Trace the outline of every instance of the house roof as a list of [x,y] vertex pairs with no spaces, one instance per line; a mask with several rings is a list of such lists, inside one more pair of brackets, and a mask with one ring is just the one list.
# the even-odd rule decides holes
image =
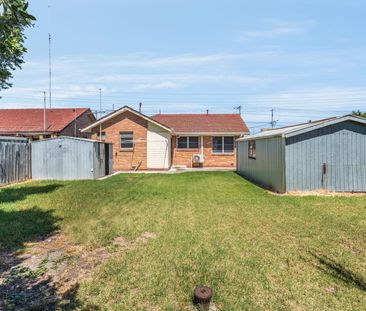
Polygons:
[[239,134],[250,133],[248,128],[239,114],[156,114],[150,118],[169,127],[177,133],[224,133],[222,134],[228,133]]
[[89,111],[91,113],[89,108],[58,108],[46,109],[46,131],[44,131],[44,109],[32,108],[34,109],[0,109],[0,133],[6,134],[29,133],[60,132],[76,118]]
[[351,115],[347,115],[340,117],[334,117],[320,120],[312,122],[304,123],[286,127],[266,130],[257,134],[252,135],[241,138],[237,141],[249,140],[262,139],[273,137],[289,137],[297,135],[330,125],[346,121],[351,121],[366,124],[366,119],[359,117]]
[[82,132],[88,132],[92,129],[106,121],[107,121],[124,112],[128,111],[134,114],[139,116],[144,119],[170,132],[172,131],[169,127],[155,120],[154,120],[147,116],[127,106],[125,106],[103,117],[92,124],[82,129]]

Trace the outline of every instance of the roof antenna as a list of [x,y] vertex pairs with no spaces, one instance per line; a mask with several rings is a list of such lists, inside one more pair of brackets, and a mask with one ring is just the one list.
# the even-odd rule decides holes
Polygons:
[[242,105],[240,105],[232,108],[235,110],[238,110],[239,115],[241,115],[242,109]]
[[[52,83],[51,78],[52,78],[51,59],[51,33],[50,31],[48,35],[49,51],[49,107],[51,110],[52,104],[52,96],[51,98],[52,90],[51,92],[52,87]],[[50,5],[48,5],[48,19],[49,23],[50,24]],[[51,26],[49,25],[49,27]]]

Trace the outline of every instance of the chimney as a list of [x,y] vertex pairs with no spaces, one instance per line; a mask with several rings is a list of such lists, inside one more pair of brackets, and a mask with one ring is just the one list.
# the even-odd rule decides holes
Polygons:
[[207,108],[206,113],[207,116],[209,114],[209,110]]
[[139,113],[141,113],[142,103],[141,101],[139,104]]

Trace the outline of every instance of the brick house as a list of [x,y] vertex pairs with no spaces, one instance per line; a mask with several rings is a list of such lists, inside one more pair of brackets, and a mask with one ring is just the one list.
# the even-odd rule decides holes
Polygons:
[[244,135],[249,134],[249,130],[239,114],[159,114],[149,117],[127,106],[120,108],[83,129],[82,132],[91,134],[92,139],[97,139],[113,143],[113,170],[150,169],[168,169],[175,166],[190,167],[235,167],[236,159],[235,140]]
[[91,137],[88,133],[82,133],[80,130],[96,121],[95,117],[89,108],[63,108],[41,109],[36,108],[34,109],[0,109],[0,136],[14,136],[25,137],[31,140],[36,140],[60,136],[73,136],[87,138]]

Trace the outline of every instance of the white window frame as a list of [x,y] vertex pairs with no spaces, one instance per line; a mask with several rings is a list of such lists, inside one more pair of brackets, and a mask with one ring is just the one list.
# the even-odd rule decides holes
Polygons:
[[[214,155],[233,155],[235,152],[235,136],[229,135],[225,135],[219,136],[221,135],[216,135],[211,137],[211,153]],[[217,152],[213,150],[213,141],[214,137],[221,137],[222,139],[222,148],[221,152]],[[224,139],[225,137],[229,137],[233,138],[233,151],[231,152],[225,152],[225,146]]]
[[[256,158],[256,140],[249,140],[248,143],[248,158],[251,159],[255,160]],[[251,148],[251,145],[254,144],[254,148]]]
[[[195,150],[200,149],[201,145],[201,142],[199,138],[201,136],[195,135],[180,135],[182,136],[177,136],[176,139],[176,149],[181,150]],[[197,137],[198,139],[198,147],[196,148],[190,148],[189,145],[189,138],[191,137]],[[178,144],[178,139],[182,137],[187,137],[187,148],[180,148]]]

